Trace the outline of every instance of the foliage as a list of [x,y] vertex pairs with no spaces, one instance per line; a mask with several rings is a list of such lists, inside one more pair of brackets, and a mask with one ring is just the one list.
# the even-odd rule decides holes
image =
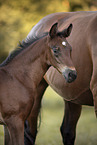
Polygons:
[[[25,37],[32,27],[34,25],[38,22],[41,18],[50,13],[57,12],[57,11],[56,7],[57,9],[58,7],[59,11],[68,10],[68,8],[64,8],[64,2],[62,5],[62,0],[59,4],[58,0],[56,1],[49,0],[49,4],[48,1],[38,0],[20,0],[22,1],[14,0],[9,0],[11,1],[6,0],[4,1],[0,1],[0,37],[0,58],[2,55],[2,53],[7,53],[7,52],[12,50],[17,45],[18,41],[23,39]],[[55,5],[55,7],[52,6]]]
[[90,1],[92,0],[69,0],[70,6],[70,11],[83,11],[81,10],[86,11],[92,11],[97,9],[97,1],[95,0]]
[[0,62],[3,60],[8,53],[10,51],[15,48],[19,40],[21,40],[26,37],[33,25],[34,25],[42,18],[47,15],[51,13],[66,11],[86,10],[94,10],[96,5],[97,4],[95,0],[91,1],[92,0],[45,0],[47,1],[41,0],[9,0],[0,0],[0,59],[1,57]]

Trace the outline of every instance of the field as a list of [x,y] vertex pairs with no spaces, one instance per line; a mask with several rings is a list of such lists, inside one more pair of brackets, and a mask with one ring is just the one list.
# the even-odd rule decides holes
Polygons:
[[[36,142],[36,145],[62,145],[62,140],[60,132],[60,126],[62,121],[64,109],[64,106],[62,98],[60,97],[49,87],[45,94],[44,93],[44,98],[42,102],[41,116],[42,118],[41,122],[41,126],[39,129],[39,131]],[[88,107],[84,106],[83,109],[80,119],[77,126],[77,130],[76,145],[97,145],[97,120],[95,116],[94,109],[93,107]],[[4,145],[3,140],[3,128],[4,127],[0,126],[0,145]]]

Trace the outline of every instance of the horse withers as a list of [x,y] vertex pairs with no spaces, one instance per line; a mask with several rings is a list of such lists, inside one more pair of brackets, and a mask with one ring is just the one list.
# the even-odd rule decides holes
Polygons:
[[[66,12],[50,14],[39,21],[32,29],[28,35],[26,39],[27,43],[32,37],[36,37],[41,35],[45,32],[48,32],[52,24],[58,21],[59,30],[61,31],[62,30],[71,23],[73,24],[73,29],[71,35],[67,39],[68,41],[71,45],[73,50],[72,53],[72,59],[75,67],[77,71],[77,79],[72,83],[66,83],[63,78],[55,68],[51,67],[49,69],[45,75],[44,78],[46,82],[42,81],[40,85],[38,89],[39,89],[39,93],[37,94],[38,98],[42,98],[42,94],[43,94],[47,86],[50,85],[57,93],[63,97],[65,103],[65,107],[63,121],[61,127],[61,132],[63,140],[64,145],[74,145],[74,143],[76,135],[76,126],[81,113],[82,104],[83,105],[85,105],[94,106],[96,114],[97,116],[97,11],[84,11],[82,12]],[[32,122],[32,126],[30,127],[35,128],[33,125],[33,123],[35,127],[37,123],[37,116],[36,118],[32,116],[33,117],[28,119],[33,121]],[[40,102],[37,101],[37,108],[40,109]],[[33,133],[30,135],[34,137],[35,130],[33,128]],[[30,128],[26,125],[25,129]],[[37,131],[37,126],[36,128],[36,133]],[[33,115],[33,110],[32,113]]]
[[[26,120],[30,113],[32,108],[34,108],[36,104],[37,99],[37,93],[38,87],[44,75],[50,66],[52,65],[65,77],[67,81],[74,81],[76,78],[76,71],[72,62],[71,55],[71,51],[72,49],[68,42],[67,43],[66,37],[69,36],[72,28],[72,23],[67,29],[63,29],[65,30],[61,32],[58,31],[58,23],[54,23],[56,24],[53,24],[48,34],[46,34],[40,38],[34,39],[27,43],[23,41],[17,48],[16,50],[11,53],[8,57],[0,66],[0,123],[4,125],[5,131],[5,145],[24,145],[24,121]],[[35,115],[35,111],[34,114],[32,115]]]

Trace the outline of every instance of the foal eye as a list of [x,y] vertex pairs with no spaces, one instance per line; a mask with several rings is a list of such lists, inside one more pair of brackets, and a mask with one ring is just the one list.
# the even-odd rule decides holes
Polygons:
[[54,53],[57,53],[58,51],[55,47],[53,50]]
[[55,56],[58,57],[59,52],[60,48],[58,47],[54,47],[53,50]]

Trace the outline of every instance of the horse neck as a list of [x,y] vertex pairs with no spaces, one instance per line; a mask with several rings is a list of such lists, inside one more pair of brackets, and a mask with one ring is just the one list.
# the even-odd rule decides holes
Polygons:
[[48,50],[49,50],[47,46],[46,45],[46,39],[44,38],[41,39],[43,40],[38,40],[38,42],[36,42],[33,44],[28,48],[24,50],[11,61],[6,67],[7,71],[12,75],[14,76],[23,83],[25,83],[27,86],[32,87],[32,86],[34,82],[34,86],[38,86],[38,85],[42,79],[44,74],[45,74],[49,66],[48,67],[47,60]]

